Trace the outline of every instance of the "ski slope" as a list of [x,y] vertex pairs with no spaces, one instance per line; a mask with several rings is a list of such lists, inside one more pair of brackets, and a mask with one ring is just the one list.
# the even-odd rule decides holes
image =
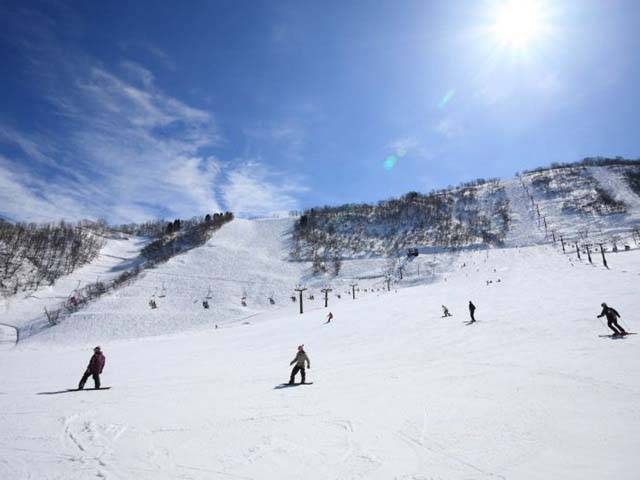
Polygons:
[[128,238],[112,238],[108,240],[94,261],[77,269],[70,274],[57,279],[54,285],[41,287],[35,291],[21,292],[11,297],[0,297],[0,311],[3,323],[10,325],[14,329],[26,328],[37,319],[44,317],[44,309],[53,310],[60,307],[76,290],[99,280],[105,282],[112,280],[126,270],[132,268],[141,263],[140,252],[146,243],[146,239],[135,237]]
[[[0,478],[76,479],[97,478],[120,479],[403,479],[636,479],[640,463],[634,451],[640,442],[640,335],[616,339],[597,337],[608,329],[596,318],[603,300],[618,309],[627,330],[640,331],[637,288],[640,272],[639,251],[609,254],[609,269],[579,261],[549,246],[459,252],[417,257],[424,267],[406,280],[411,287],[331,299],[327,310],[312,301],[304,316],[297,313],[297,304],[260,305],[265,294],[290,293],[290,281],[308,275],[307,266],[281,262],[287,222],[233,222],[220,231],[208,245],[171,260],[113,297],[97,301],[89,310],[0,354]],[[46,394],[75,386],[97,342],[108,357],[102,382],[112,390]],[[308,386],[275,388],[289,377],[289,362],[302,342],[311,360]],[[230,299],[218,298],[220,326],[189,304],[210,282]],[[360,285],[379,286],[383,262],[346,263],[344,281],[360,276]],[[252,272],[271,286],[250,290],[247,311],[234,307]],[[164,280],[167,293],[154,312],[145,305],[153,288],[161,288]],[[468,300],[477,304],[477,324],[466,326]],[[441,304],[447,305],[454,316],[441,319]],[[226,315],[237,320],[247,313],[253,315],[248,321],[222,321]],[[329,309],[336,316],[330,325],[324,322]],[[244,251],[231,259],[224,252]],[[419,262],[406,266],[413,273]],[[185,326],[198,328],[176,333]]]

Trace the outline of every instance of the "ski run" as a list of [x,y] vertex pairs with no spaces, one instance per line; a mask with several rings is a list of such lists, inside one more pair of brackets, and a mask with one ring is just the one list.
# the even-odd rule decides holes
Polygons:
[[[620,323],[629,333],[640,330],[640,249],[608,254],[608,270],[595,257],[593,265],[532,236],[537,245],[519,248],[527,229],[515,226],[516,237],[503,249],[481,249],[421,255],[405,265],[406,279],[387,290],[384,280],[385,259],[345,260],[340,277],[333,282],[327,309],[320,291],[327,279],[310,276],[308,263],[287,261],[288,236],[293,220],[281,220],[235,220],[221,229],[208,243],[143,273],[139,279],[101,298],[59,323],[12,346],[12,328],[1,328],[0,372],[0,478],[7,479],[322,479],[466,480],[471,479],[637,479],[640,471],[640,339],[636,336],[598,338],[611,332],[600,314],[603,301],[621,313]],[[75,285],[116,274],[123,263],[133,262],[143,242],[136,238],[110,241],[97,261],[26,298],[18,295],[0,305],[4,324],[24,326],[50,302],[66,298]],[[100,379],[105,390],[93,391],[90,377],[83,392],[66,390],[76,388],[95,346],[100,345],[107,361]],[[277,388],[288,382],[297,346],[303,344],[311,363],[303,388]],[[297,284],[304,284],[304,315],[291,297]],[[476,305],[475,323],[467,326],[469,300]],[[453,316],[442,318],[443,304]],[[351,285],[357,283],[356,300],[352,298]],[[530,222],[523,207],[520,221]]]

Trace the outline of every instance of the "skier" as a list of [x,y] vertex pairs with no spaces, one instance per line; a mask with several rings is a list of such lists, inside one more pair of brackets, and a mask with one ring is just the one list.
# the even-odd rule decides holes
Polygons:
[[203,300],[202,305],[204,309],[209,309],[209,305],[208,300],[204,299],[206,300]]
[[157,307],[157,305],[154,299],[152,299],[149,301],[149,305],[151,309],[156,309]]
[[96,346],[94,349],[94,353],[90,360],[86,370],[81,379],[78,386],[78,390],[82,390],[89,376],[92,376],[95,385],[95,389],[100,389],[100,379],[99,375],[102,373],[105,363],[105,357],[102,352],[100,346]]
[[442,305],[443,313],[443,317],[447,317],[452,316],[448,309],[445,305]]
[[325,323],[330,323],[333,318],[333,316],[332,312],[329,312],[328,316],[327,314],[327,322]]
[[469,323],[473,323],[476,321],[474,315],[476,308],[474,304],[470,301],[469,302],[469,309],[471,320]]
[[290,365],[296,364],[292,370],[290,378],[289,385],[293,385],[295,376],[299,371],[301,374],[301,384],[305,383],[306,374],[305,369],[305,361],[308,369],[310,369],[310,361],[304,349],[304,345],[299,345],[298,350],[296,356],[290,363]]
[[614,308],[607,306],[607,304],[603,302],[601,305],[603,309],[601,313],[596,317],[600,318],[606,316],[607,320],[607,324],[610,329],[614,331],[614,335],[625,335],[628,333],[618,324],[617,319],[621,317],[618,312]]

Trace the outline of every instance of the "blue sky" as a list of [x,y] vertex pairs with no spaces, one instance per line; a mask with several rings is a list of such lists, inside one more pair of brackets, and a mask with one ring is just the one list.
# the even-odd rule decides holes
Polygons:
[[521,169],[598,155],[640,157],[638,122],[640,73],[640,3],[620,0],[536,1],[543,16],[543,28],[524,46],[505,45],[495,35],[495,13],[504,1],[285,1],[97,2],[0,2],[0,52],[3,64],[0,86],[0,214],[10,219],[38,221],[103,217],[113,223],[188,216],[226,209],[247,216],[332,204],[381,200],[413,190],[424,192],[480,177],[509,177]]

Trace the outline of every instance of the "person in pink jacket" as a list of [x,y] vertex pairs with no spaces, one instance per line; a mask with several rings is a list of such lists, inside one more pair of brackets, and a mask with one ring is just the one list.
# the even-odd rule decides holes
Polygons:
[[92,376],[94,381],[95,386],[96,390],[100,388],[100,374],[102,373],[105,363],[105,357],[102,352],[100,346],[96,346],[94,349],[94,353],[90,360],[86,370],[81,379],[78,386],[78,390],[82,390],[89,376]]

